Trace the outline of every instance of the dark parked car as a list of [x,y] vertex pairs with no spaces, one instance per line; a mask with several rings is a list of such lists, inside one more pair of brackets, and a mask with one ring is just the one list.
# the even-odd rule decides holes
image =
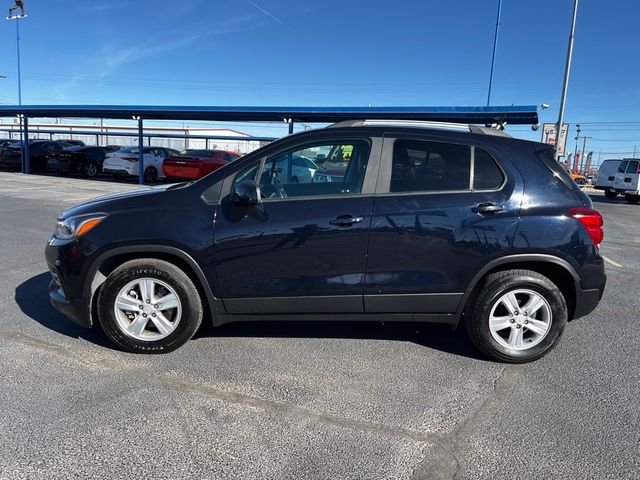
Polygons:
[[56,172],[63,175],[77,172],[91,178],[99,174],[102,170],[102,165],[107,153],[114,152],[120,149],[120,147],[112,146],[107,147],[95,146],[73,146],[60,151],[56,151],[52,152],[48,155],[47,170]]
[[[50,153],[61,151],[69,145],[59,141],[39,140],[29,140],[29,151],[30,167],[32,171],[41,172],[46,170],[47,162],[47,157]],[[5,147],[0,153],[0,167],[9,168],[15,170],[21,170],[22,166],[22,144],[18,142]]]
[[[51,272],[50,299],[59,310],[85,327],[98,321],[108,336],[124,350],[143,353],[169,352],[187,341],[197,331],[205,313],[215,325],[244,320],[381,320],[464,324],[474,344],[493,359],[522,363],[542,357],[558,342],[568,321],[594,311],[602,296],[606,279],[598,248],[603,238],[602,217],[555,158],[551,146],[513,138],[479,126],[447,130],[388,123],[347,122],[329,128],[288,136],[223,167],[199,181],[133,192],[90,201],[60,213],[57,228],[46,248],[46,259]],[[341,181],[319,182],[286,182],[277,163],[311,151],[330,150],[337,145],[350,152]]]

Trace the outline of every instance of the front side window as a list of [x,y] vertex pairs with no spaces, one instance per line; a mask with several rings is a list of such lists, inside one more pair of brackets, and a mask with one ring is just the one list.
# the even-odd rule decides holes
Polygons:
[[[369,142],[364,140],[346,142],[314,144],[276,154],[266,158],[259,180],[262,193],[265,198],[278,198],[314,196],[349,195],[361,193],[370,150]],[[344,151],[345,147],[350,150],[349,161],[341,161],[339,166],[331,162],[321,162],[320,166],[314,161],[311,152],[330,151]]]
[[469,189],[471,150],[469,146],[427,141],[405,140],[399,139],[394,142],[393,161],[390,186],[390,192],[424,192],[465,190]]

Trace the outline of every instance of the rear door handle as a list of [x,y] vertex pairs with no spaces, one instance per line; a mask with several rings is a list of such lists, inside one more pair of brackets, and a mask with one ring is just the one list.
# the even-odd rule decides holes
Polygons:
[[498,212],[503,210],[503,207],[501,205],[497,205],[490,202],[484,202],[486,203],[481,203],[472,208],[472,212],[476,213],[485,214],[493,213]]
[[354,217],[350,215],[341,215],[328,222],[332,225],[347,227],[354,224],[359,223],[363,221],[363,217]]

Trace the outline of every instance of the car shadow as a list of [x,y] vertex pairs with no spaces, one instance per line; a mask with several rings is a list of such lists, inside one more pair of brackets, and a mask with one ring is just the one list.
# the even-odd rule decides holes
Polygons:
[[624,197],[625,196],[621,196],[614,198],[616,199],[609,199],[607,198],[603,195],[589,195],[593,203],[601,203],[612,204],[627,203]]
[[[469,341],[462,327],[453,332],[450,326],[424,323],[350,321],[346,322],[328,321],[284,321],[246,322],[230,323],[216,328],[205,318],[201,327],[193,339],[217,337],[314,338],[347,339],[362,339],[410,342],[424,347],[474,359],[486,360]],[[45,272],[30,278],[15,289],[15,300],[22,312],[43,326],[56,332],[74,338],[80,338],[106,348],[115,348],[96,324],[93,328],[85,328],[77,325],[60,313],[50,304],[48,296],[49,273]]]
[[91,328],[86,328],[74,323],[59,312],[52,306],[49,300],[48,287],[51,277],[47,271],[29,279],[18,286],[15,290],[15,300],[21,311],[28,316],[45,327],[58,333],[74,338],[80,338],[104,347],[113,348],[113,346],[98,326]]

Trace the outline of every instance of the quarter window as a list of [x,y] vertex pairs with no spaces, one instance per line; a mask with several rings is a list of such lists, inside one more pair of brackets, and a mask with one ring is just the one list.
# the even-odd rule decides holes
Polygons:
[[471,148],[467,146],[436,142],[408,140],[396,140],[394,145],[393,162],[390,186],[390,192],[435,191],[468,190],[470,182],[470,166]]
[[502,184],[504,180],[504,175],[495,161],[485,150],[479,148],[475,148],[474,153],[474,171],[473,190],[491,190],[498,189]]

